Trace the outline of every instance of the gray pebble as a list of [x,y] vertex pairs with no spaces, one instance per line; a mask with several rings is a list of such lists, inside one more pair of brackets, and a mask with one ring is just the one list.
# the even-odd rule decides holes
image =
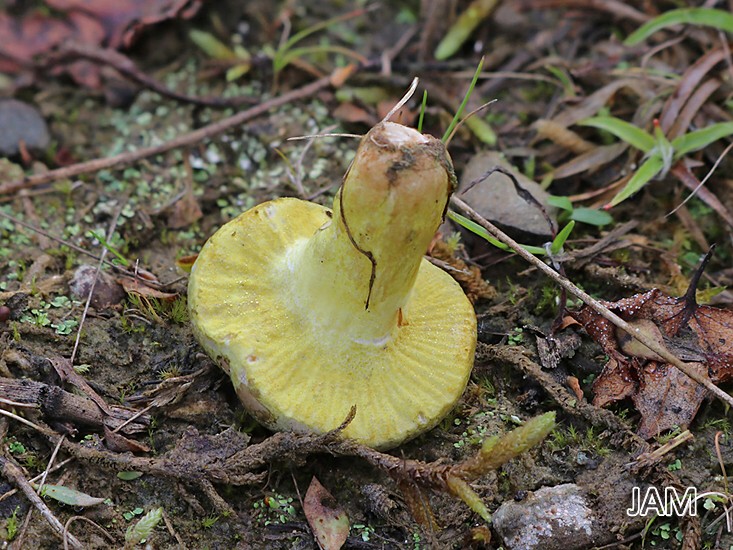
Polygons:
[[43,150],[48,146],[50,138],[48,128],[45,121],[36,108],[30,104],[14,99],[1,99],[0,104],[0,156],[11,156],[19,154],[19,142],[23,141],[28,149],[38,151]]
[[597,537],[595,517],[584,491],[576,484],[565,484],[542,488],[532,493],[524,500],[520,502],[507,501],[503,503],[493,516],[493,525],[508,550],[578,550],[592,547]]
[[[98,309],[108,307],[120,303],[125,296],[125,293],[121,285],[115,281],[111,275],[103,271],[101,271],[94,287],[91,303],[92,307]],[[80,301],[84,302],[88,299],[89,292],[94,281],[97,268],[91,265],[81,265],[75,272],[73,277],[69,284],[69,288],[73,297]]]
[[542,242],[550,239],[551,231],[545,218],[536,206],[527,202],[519,196],[511,180],[504,174],[495,172],[463,193],[469,184],[497,165],[511,171],[523,189],[530,193],[545,208],[551,219],[555,216],[556,209],[547,205],[548,194],[535,182],[519,173],[496,152],[483,152],[474,156],[466,166],[460,181],[458,196],[485,218],[500,227],[505,231],[522,242]]

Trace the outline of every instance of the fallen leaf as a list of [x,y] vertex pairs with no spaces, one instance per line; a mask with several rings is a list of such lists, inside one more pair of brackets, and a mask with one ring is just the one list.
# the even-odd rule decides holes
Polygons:
[[480,299],[493,299],[496,295],[496,290],[484,279],[480,269],[476,266],[469,266],[462,260],[455,255],[455,250],[441,239],[434,239],[431,245],[429,252],[431,257],[447,264],[444,268],[448,274],[452,276],[461,286],[466,294],[469,300],[473,303]]
[[106,46],[111,48],[130,47],[137,36],[144,28],[172,18],[191,18],[198,10],[202,2],[195,0],[45,0],[50,7],[63,12],[82,12],[94,18],[103,26],[106,36]]
[[335,499],[314,476],[303,501],[303,510],[319,547],[323,550],[338,550],[344,545],[349,533],[349,520],[343,509],[339,507]]
[[203,216],[202,212],[195,195],[192,193],[186,193],[177,201],[173,204],[168,214],[167,222],[167,226],[172,229],[181,229],[189,226]]
[[75,34],[75,30],[70,23],[38,13],[33,13],[21,18],[14,18],[4,12],[0,12],[0,36],[4,37],[0,46],[0,50],[3,54],[0,58],[0,72],[13,73],[22,70],[24,63],[30,63],[35,56],[48,51]]
[[121,278],[117,280],[122,286],[127,294],[134,293],[147,298],[154,298],[164,300],[173,300],[178,297],[178,293],[169,293],[157,290],[148,286],[142,281],[138,279]]
[[177,267],[189,274],[192,269],[193,265],[198,257],[198,253],[193,255],[190,255],[178,258],[176,262]]
[[143,476],[143,472],[133,471],[121,471],[117,473],[118,479],[125,481],[131,481]]
[[[618,330],[609,322],[586,305],[571,315],[582,324],[586,331],[603,349],[610,358],[593,386],[595,405],[600,406],[631,397],[642,418],[638,431],[640,437],[649,438],[675,426],[687,426],[693,419],[707,393],[702,387],[622,331]],[[717,385],[733,378],[733,311],[698,304],[688,297],[675,298],[655,289],[615,302],[604,302],[605,306],[648,336],[665,345],[672,353],[698,370]]]
[[115,452],[121,452],[146,453],[151,451],[150,447],[137,441],[127,438],[119,433],[115,432],[105,425],[104,428],[105,440],[105,444],[108,449]]
[[[129,48],[141,32],[151,26],[166,20],[176,18],[187,19],[195,15],[201,5],[201,0],[46,0],[45,12],[29,10],[17,17],[13,17],[4,12],[0,12],[0,36],[4,37],[0,44],[0,72],[16,73],[32,67],[34,59],[52,51],[64,42],[73,42],[91,46],[115,49]],[[101,87],[101,75],[99,66],[88,61],[77,61],[67,65],[57,65],[52,70],[53,75],[68,71],[78,83],[95,89]]]
[[370,113],[366,110],[350,102],[345,102],[338,105],[333,111],[333,116],[336,118],[345,122],[354,123],[362,123],[370,125],[374,124],[376,120],[376,116]]
[[[64,486],[44,484],[42,487],[42,496],[48,497],[68,505],[76,507],[91,507],[103,503],[105,498],[93,497],[85,493]],[[41,486],[31,482],[31,486],[37,490]]]

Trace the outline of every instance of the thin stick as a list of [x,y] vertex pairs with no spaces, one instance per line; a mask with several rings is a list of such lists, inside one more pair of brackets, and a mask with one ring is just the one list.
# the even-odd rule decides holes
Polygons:
[[[75,459],[74,456],[66,459],[49,470],[49,473],[53,473]],[[0,503],[4,500],[17,493],[18,489],[11,489],[5,493],[0,496]],[[29,482],[37,482],[45,474],[40,474],[30,479]]]
[[575,297],[579,299],[617,327],[623,330],[668,362],[676,367],[693,380],[697,382],[728,405],[733,406],[733,398],[710,381],[694,370],[694,368],[680,360],[665,347],[644,332],[625,321],[611,311],[600,302],[579,288],[566,278],[561,276],[544,262],[525,250],[515,241],[484,218],[460,198],[453,196],[450,202],[474,221],[483,227],[494,237],[512,248],[517,254],[542,272]]
[[219,96],[191,96],[177,92],[139,70],[131,59],[113,49],[100,48],[80,43],[70,43],[62,45],[60,51],[55,55],[46,60],[46,64],[56,66],[61,63],[68,63],[77,59],[85,59],[101,65],[108,65],[112,67],[125,77],[138,84],[151,90],[159,95],[179,101],[217,108],[240,106],[244,104],[257,104],[257,98],[250,96],[225,97]]
[[389,120],[393,115],[407,103],[414,93],[417,87],[419,81],[418,77],[414,77],[412,81],[410,86],[408,90],[392,109],[385,115],[381,122],[385,122]]
[[675,213],[697,194],[698,190],[704,185],[713,174],[723,159],[733,147],[733,143],[730,143],[717,159],[713,166],[701,181],[683,201],[664,217],[668,217]]
[[158,145],[116,155],[111,157],[95,159],[79,163],[40,174],[28,176],[21,180],[9,182],[0,186],[0,194],[9,194],[24,188],[29,188],[66,178],[70,178],[78,175],[132,164],[142,159],[167,152],[174,149],[192,145],[231,129],[267,112],[290,102],[308,97],[329,86],[331,77],[326,76],[299,88],[269,100],[229,117],[182,135],[172,140]]
[[23,403],[17,402],[0,397],[0,403],[9,406],[23,408],[39,408],[39,404],[29,403]]
[[37,493],[40,494],[42,490],[48,475],[53,465],[53,463],[66,436],[62,434],[59,439],[54,449],[46,467],[42,475],[38,488]]
[[316,138],[334,137],[338,137],[355,138],[362,139],[363,135],[347,133],[322,133],[320,134],[311,134],[299,136],[287,137],[286,141],[308,140]]
[[111,543],[114,543],[115,541],[114,537],[105,529],[100,525],[90,519],[86,517],[77,515],[69,518],[64,526],[64,549],[67,550],[68,548],[68,542],[73,535],[69,532],[70,525],[75,521],[80,520],[86,521],[95,527],[103,533]]
[[180,549],[186,550],[186,546],[183,540],[174,528],[174,527],[167,514],[165,508],[161,508],[162,510],[162,514],[164,522],[169,532],[176,540]]
[[[100,260],[100,256],[93,253],[68,241],[55,236],[50,233],[24,221],[14,217],[0,210],[0,217],[7,219],[14,223],[40,234],[73,250],[97,260]],[[131,278],[137,279],[136,275],[130,271],[108,260],[101,258],[104,264],[121,274]],[[146,279],[145,284],[152,287],[161,288],[173,284],[175,281],[165,284]]]
[[[0,463],[3,475],[20,489],[34,506],[39,511],[49,524],[55,533],[63,540],[64,536],[64,527],[47,506],[38,494],[34,491],[32,487],[25,478],[22,471],[18,467],[8,460],[0,456]],[[82,550],[83,546],[75,536],[68,534],[68,540],[73,548]]]
[[[92,280],[83,312],[78,327],[70,360],[72,367],[75,360],[82,333],[83,326],[87,317],[95,288],[103,266],[108,249],[104,247],[101,253],[94,276]],[[107,232],[106,238],[108,242],[112,240],[113,235],[116,229],[117,223],[122,210],[127,201],[126,199],[122,199],[114,214]]]
[[47,435],[48,432],[38,425],[30,421],[11,412],[0,409],[0,414],[11,418],[24,424],[38,431],[43,434]]
[[724,483],[725,491],[726,495],[730,496],[728,484],[728,480],[724,462],[720,446],[720,438],[723,433],[722,431],[717,431],[715,435],[714,442],[716,451],[716,455],[718,459],[721,470]]

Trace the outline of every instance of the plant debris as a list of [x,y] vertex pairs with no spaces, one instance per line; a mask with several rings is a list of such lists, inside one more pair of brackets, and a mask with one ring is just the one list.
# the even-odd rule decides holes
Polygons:
[[[34,58],[49,53],[64,42],[76,42],[89,45],[104,46],[112,49],[129,48],[144,29],[168,19],[193,17],[201,6],[200,0],[96,0],[92,2],[81,0],[46,0],[46,5],[54,11],[31,10],[16,18],[0,10],[0,36],[6,37],[0,45],[0,72],[17,73],[33,66]],[[100,68],[87,61],[77,61],[67,68],[77,82],[91,88],[99,88],[101,84]],[[57,67],[56,73],[63,71],[65,67]]]
[[314,476],[303,500],[303,510],[320,549],[325,550],[337,550],[342,547],[349,534],[349,520],[343,509],[339,507],[335,499],[319,481]]
[[[595,406],[603,406],[630,397],[642,416],[638,431],[640,437],[649,438],[675,426],[689,426],[706,395],[704,388],[625,333],[616,329],[611,323],[587,306],[571,314],[603,349],[609,357],[602,373],[593,384]],[[686,297],[676,298],[654,289],[648,292],[614,302],[604,302],[609,309],[631,323],[637,330],[647,332],[717,385],[733,378],[733,311],[698,305]]]

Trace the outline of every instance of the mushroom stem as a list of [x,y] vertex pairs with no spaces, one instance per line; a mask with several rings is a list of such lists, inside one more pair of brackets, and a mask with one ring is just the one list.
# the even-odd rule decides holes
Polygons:
[[409,312],[406,308],[423,256],[443,218],[449,197],[455,186],[455,177],[450,159],[442,142],[412,129],[388,121],[374,127],[362,140],[354,160],[334,201],[332,221],[319,229],[312,237],[294,248],[288,260],[288,269],[297,279],[293,299],[294,306],[299,308],[325,332],[338,331],[341,336],[354,342],[382,346],[392,338],[399,327],[409,323]]

